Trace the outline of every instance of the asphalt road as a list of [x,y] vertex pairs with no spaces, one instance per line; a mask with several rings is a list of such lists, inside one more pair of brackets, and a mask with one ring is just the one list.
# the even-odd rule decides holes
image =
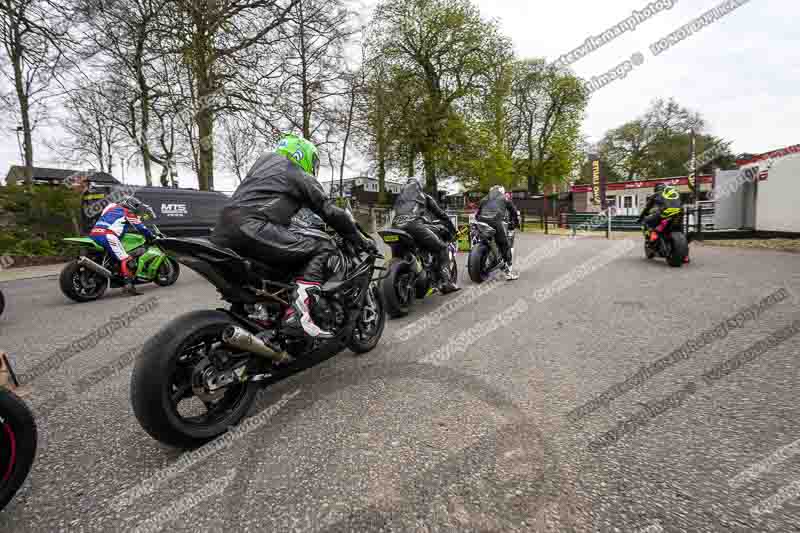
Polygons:
[[[414,531],[800,531],[800,492],[783,491],[761,515],[750,510],[782,489],[800,486],[800,444],[770,468],[737,485],[729,481],[753,464],[800,438],[799,375],[800,335],[791,338],[709,385],[700,374],[800,317],[800,254],[693,246],[693,264],[678,270],[644,258],[639,244],[618,256],[608,254],[613,242],[588,238],[552,251],[566,240],[521,234],[517,241],[516,257],[541,254],[515,283],[504,283],[480,293],[460,293],[421,302],[407,319],[388,322],[382,345],[363,357],[344,353],[262,392],[246,433],[195,456],[159,445],[137,425],[128,400],[130,365],[68,401],[42,406],[45,398],[114,361],[181,313],[220,305],[213,288],[190,270],[171,288],[144,287],[145,296],[127,299],[114,290],[97,303],[73,304],[61,294],[55,278],[3,283],[8,308],[0,320],[0,349],[14,354],[21,374],[135,305],[155,296],[159,306],[34,381],[31,400],[40,416],[40,450],[29,482],[0,516],[0,531]],[[577,422],[567,421],[566,414],[684,343],[782,287],[793,295]],[[645,420],[642,426],[600,449],[589,450],[589,443],[654,402],[685,389],[688,382],[697,384],[691,395]],[[464,306],[438,307],[459,297]],[[461,255],[462,285],[470,290]]]

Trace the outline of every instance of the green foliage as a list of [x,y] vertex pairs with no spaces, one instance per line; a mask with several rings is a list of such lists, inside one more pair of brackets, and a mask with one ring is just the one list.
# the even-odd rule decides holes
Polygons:
[[45,185],[34,185],[31,189],[16,185],[0,186],[0,216],[9,218],[7,227],[0,228],[0,254],[37,256],[38,255],[57,255],[61,247],[60,239],[70,236],[74,236],[80,208],[80,197],[78,193],[65,187],[57,187]]
[[702,173],[710,172],[715,165],[724,170],[735,168],[735,156],[728,150],[728,144],[716,137],[701,133],[706,123],[699,114],[682,107],[673,100],[656,100],[643,116],[609,131],[602,140],[600,150],[604,159],[614,171],[614,175],[620,179],[653,179],[688,175],[690,170],[687,164],[690,158],[691,137],[689,132],[693,127],[696,132],[696,152],[699,159],[706,150],[717,147],[710,161],[702,162],[698,171]]

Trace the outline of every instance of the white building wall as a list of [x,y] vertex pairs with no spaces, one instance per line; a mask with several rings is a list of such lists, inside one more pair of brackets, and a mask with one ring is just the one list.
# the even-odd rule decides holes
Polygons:
[[781,159],[777,159],[769,170],[768,179],[758,182],[756,197],[756,229],[760,231],[771,231],[800,232],[800,156],[792,155]]

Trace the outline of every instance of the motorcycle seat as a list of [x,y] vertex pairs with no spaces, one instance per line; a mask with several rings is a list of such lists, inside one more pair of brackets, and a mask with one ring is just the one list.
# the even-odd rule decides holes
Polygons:
[[385,229],[378,232],[384,242],[390,245],[396,243],[401,243],[410,247],[415,247],[415,242],[412,236],[405,231],[397,229]]
[[475,221],[474,224],[477,230],[480,234],[484,235],[488,238],[493,237],[495,232],[494,228],[488,224],[479,221]]
[[178,256],[190,256],[217,264],[239,264],[245,269],[245,274],[254,273],[277,281],[287,278],[291,274],[253,259],[242,256],[232,249],[219,246],[206,239],[200,238],[167,238],[159,240],[159,245]]

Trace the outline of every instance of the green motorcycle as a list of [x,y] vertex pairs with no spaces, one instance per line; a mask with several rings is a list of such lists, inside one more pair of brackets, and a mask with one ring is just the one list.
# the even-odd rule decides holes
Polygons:
[[[113,288],[122,288],[125,284],[118,259],[89,237],[64,238],[64,241],[81,245],[78,258],[67,264],[60,274],[60,286],[63,293],[69,298],[77,302],[87,302],[101,298],[109,286]],[[145,237],[135,233],[125,233],[120,240],[129,257],[129,269],[135,272],[135,281],[136,285],[152,282],[163,287],[170,286],[176,282],[180,273],[179,263],[167,256],[157,243],[148,245]],[[156,226],[152,224],[152,229],[158,238],[165,237]]]

